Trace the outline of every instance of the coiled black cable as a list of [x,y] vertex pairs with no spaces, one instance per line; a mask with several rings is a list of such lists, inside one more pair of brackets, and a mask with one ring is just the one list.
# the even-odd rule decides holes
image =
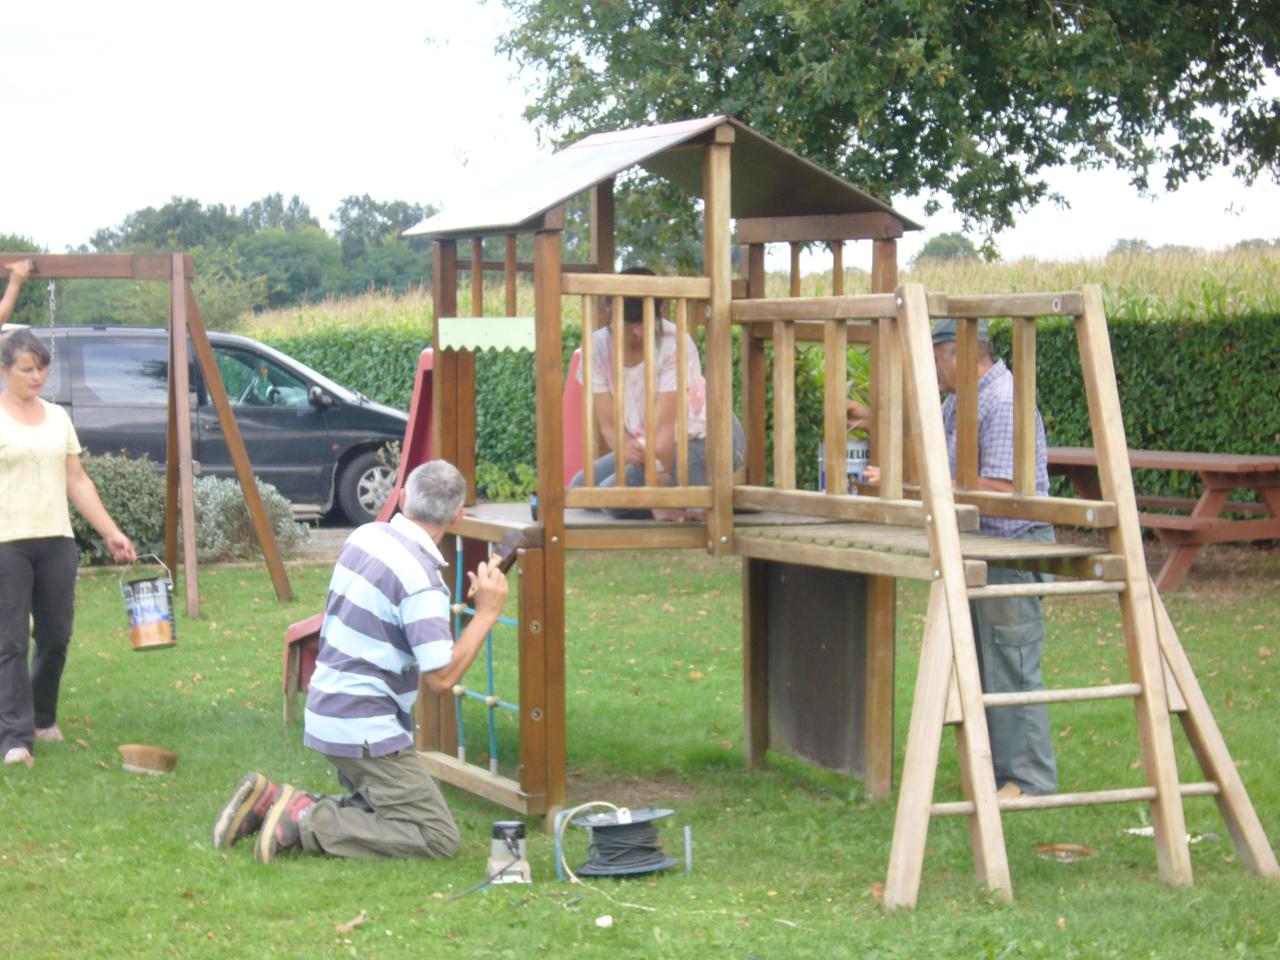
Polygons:
[[652,820],[639,822],[595,825],[590,828],[591,836],[588,848],[588,861],[577,871],[586,876],[611,876],[650,872],[670,866],[675,862],[666,856],[659,846],[657,827]]

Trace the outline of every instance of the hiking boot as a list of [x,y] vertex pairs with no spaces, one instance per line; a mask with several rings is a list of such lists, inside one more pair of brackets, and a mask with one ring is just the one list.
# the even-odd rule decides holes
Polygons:
[[261,827],[255,846],[255,859],[261,863],[273,863],[277,852],[301,847],[301,838],[299,826],[302,819],[315,802],[312,796],[289,785],[283,785],[279,796],[270,808]]
[[36,740],[47,742],[61,742],[65,739],[63,734],[59,727],[55,724],[45,728],[35,728],[34,735]]
[[220,813],[213,828],[212,843],[214,848],[230,847],[239,840],[256,833],[260,829],[271,806],[279,796],[281,788],[256,772],[250,772],[243,777],[232,796]]
[[34,766],[34,759],[31,753],[26,747],[18,746],[10,749],[4,754],[3,765],[9,765],[17,763],[21,763],[30,768]]

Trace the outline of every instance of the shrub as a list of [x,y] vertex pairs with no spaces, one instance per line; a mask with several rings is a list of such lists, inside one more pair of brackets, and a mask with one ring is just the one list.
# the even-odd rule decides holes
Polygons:
[[[165,478],[147,456],[135,459],[116,454],[96,455],[85,452],[81,459],[109,514],[132,541],[139,556],[164,554]],[[197,560],[203,563],[257,556],[259,548],[239,482],[230,478],[201,477],[194,481],[194,506],[197,522]],[[256,482],[282,557],[289,557],[307,540],[307,528],[293,520],[291,504],[272,486]],[[102,540],[78,511],[72,510],[71,518],[80,564],[109,564],[113,561]]]
[[[119,454],[94,455],[86,452],[81,455],[81,461],[87,473],[94,483],[105,507],[118,526],[133,542],[139,555],[164,553],[165,483],[155,464],[146,456],[134,460]],[[102,540],[86,520],[73,508],[71,516],[74,537],[81,564],[112,563],[110,554]]]
[[[201,562],[214,562],[259,556],[259,548],[247,505],[238,481],[230,478],[206,476],[195,479],[194,486],[194,505],[197,522],[197,559]],[[274,486],[256,480],[257,488],[282,557],[289,558],[306,540],[309,534],[306,526],[293,520],[291,503],[279,493]]]

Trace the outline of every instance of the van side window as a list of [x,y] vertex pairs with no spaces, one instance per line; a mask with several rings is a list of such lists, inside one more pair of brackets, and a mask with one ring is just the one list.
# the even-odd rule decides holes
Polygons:
[[233,406],[269,406],[301,408],[309,408],[308,390],[306,383],[268,358],[246,351],[215,347],[215,357],[229,398]]
[[162,340],[151,342],[133,338],[122,341],[84,339],[81,343],[82,386],[102,404],[126,404],[131,406],[152,404],[167,405],[168,356],[167,343]]

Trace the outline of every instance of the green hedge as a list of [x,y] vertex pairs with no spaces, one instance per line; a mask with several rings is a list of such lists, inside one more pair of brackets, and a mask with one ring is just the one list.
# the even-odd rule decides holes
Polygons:
[[[1245,314],[1219,317],[1211,321],[1146,319],[1122,313],[1109,321],[1111,344],[1128,445],[1133,448],[1277,455],[1280,451],[1280,321],[1275,315]],[[1043,320],[1037,327],[1037,379],[1039,403],[1050,445],[1085,446],[1092,444],[1074,324],[1066,320]],[[1135,484],[1140,494],[1168,496],[1199,495],[1198,478],[1193,473],[1135,470]],[[1009,357],[1010,330],[1006,324],[993,324],[992,335],[996,352]]]
[[[1112,345],[1129,443],[1131,447],[1280,455],[1280,323],[1274,315],[1226,315],[1213,320],[1156,320],[1122,308],[1110,323]],[[419,352],[430,343],[421,325],[331,328],[267,341],[334,379],[377,400],[407,411]],[[494,481],[505,493],[528,485],[528,470],[517,476],[517,466],[533,467],[536,457],[535,379],[531,353],[488,351],[477,358],[478,457],[499,469],[511,482]],[[1091,443],[1073,324],[1067,320],[1043,320],[1037,328],[1039,402],[1051,445],[1087,445]],[[802,347],[797,356],[797,480],[802,487],[816,488],[816,447],[821,436],[822,350]],[[1186,496],[1197,494],[1195,475],[1139,471],[1135,478],[1141,494]],[[992,329],[996,353],[1009,356],[1009,325],[996,322]],[[580,342],[577,329],[565,329],[564,352],[566,362]],[[855,384],[865,379],[865,371],[850,371]]]

